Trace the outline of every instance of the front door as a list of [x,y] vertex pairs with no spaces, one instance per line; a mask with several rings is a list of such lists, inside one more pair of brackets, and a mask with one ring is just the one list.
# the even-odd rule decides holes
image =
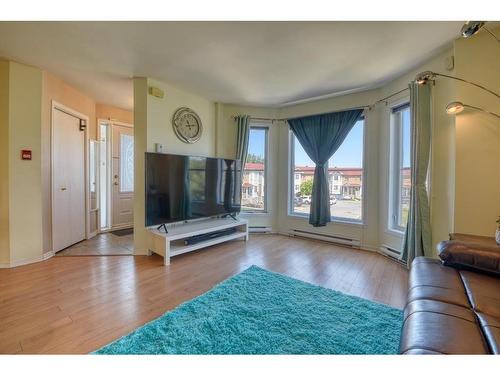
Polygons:
[[52,138],[53,158],[52,173],[53,177],[52,192],[53,203],[52,208],[52,218],[53,250],[56,252],[85,239],[86,235],[85,191],[85,152],[84,148],[85,142],[85,132],[80,129],[80,119],[54,108],[53,113],[53,133]]
[[133,127],[112,124],[112,129],[112,190],[112,227],[121,227],[132,226],[133,222],[133,202],[134,180],[134,144]]

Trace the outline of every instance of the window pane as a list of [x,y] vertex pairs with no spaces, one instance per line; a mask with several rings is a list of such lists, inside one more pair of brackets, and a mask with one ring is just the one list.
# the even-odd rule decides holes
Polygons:
[[247,211],[266,211],[265,187],[266,161],[267,156],[266,152],[267,146],[267,128],[257,127],[251,127],[249,134],[249,141],[247,159],[244,169],[242,184],[242,210]]
[[294,149],[294,166],[293,170],[294,174],[293,183],[293,193],[292,212],[295,213],[309,215],[312,190],[312,185],[314,178],[314,173],[315,165],[307,155],[297,138],[292,134],[293,147]]
[[134,189],[134,141],[133,136],[126,134],[121,133],[120,136],[120,192],[132,192]]
[[[330,208],[332,217],[348,220],[362,221],[363,149],[363,141],[364,121],[360,120],[355,125],[342,144],[329,161]],[[297,139],[292,135],[294,152],[293,169],[293,192],[292,213],[309,215],[310,210],[311,196],[315,165],[307,155]]]
[[342,144],[329,161],[329,176],[331,213],[332,217],[357,221],[362,221],[363,165],[363,143],[364,121],[360,120],[354,126]]
[[398,226],[401,227],[406,227],[408,216],[410,197],[411,178],[410,161],[410,109],[407,108],[401,111],[401,135],[400,140],[401,144],[400,151],[401,149],[399,182],[399,189]]

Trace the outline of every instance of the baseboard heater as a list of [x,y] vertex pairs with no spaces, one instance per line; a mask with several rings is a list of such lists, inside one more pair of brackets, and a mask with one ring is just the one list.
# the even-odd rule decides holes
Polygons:
[[381,247],[380,245],[380,251],[385,255],[399,262],[401,262],[399,258],[401,253],[401,252],[397,250],[386,245],[382,245]]
[[349,246],[355,248],[360,248],[360,241],[346,237],[331,235],[316,233],[300,230],[293,229],[295,230],[289,230],[289,234],[293,236],[310,238],[324,241],[344,245]]
[[252,233],[270,233],[272,232],[272,228],[271,227],[261,226],[250,226],[249,228],[249,232]]
[[192,245],[200,242],[209,240],[211,239],[229,235],[235,233],[236,233],[237,229],[235,228],[230,228],[218,231],[199,235],[192,236],[184,240],[184,244],[187,245]]

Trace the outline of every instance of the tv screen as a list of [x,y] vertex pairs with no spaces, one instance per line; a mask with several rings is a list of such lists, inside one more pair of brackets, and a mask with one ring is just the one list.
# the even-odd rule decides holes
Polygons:
[[146,226],[155,225],[226,214],[233,214],[239,212],[241,207],[241,164],[239,160],[213,158],[156,153],[146,153],[145,173],[146,195]]

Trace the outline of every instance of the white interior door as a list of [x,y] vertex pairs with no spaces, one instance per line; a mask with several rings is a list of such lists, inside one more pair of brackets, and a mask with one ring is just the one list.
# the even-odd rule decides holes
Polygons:
[[113,124],[112,129],[112,171],[111,175],[112,183],[112,227],[124,227],[133,225],[133,206],[134,172],[134,140],[132,127],[117,125]]
[[53,123],[52,146],[53,150],[52,173],[53,177],[52,182],[52,196],[53,202],[52,206],[53,246],[54,251],[58,251],[85,239],[86,235],[85,190],[85,132],[80,130],[80,119],[54,108],[53,113]]

